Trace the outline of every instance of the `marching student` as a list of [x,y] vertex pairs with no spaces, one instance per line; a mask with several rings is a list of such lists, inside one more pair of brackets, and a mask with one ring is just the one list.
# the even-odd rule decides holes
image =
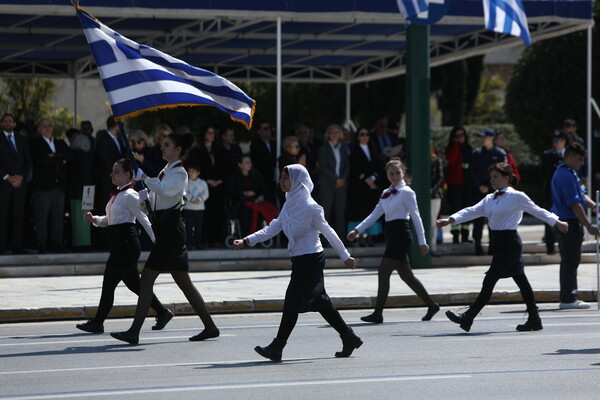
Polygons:
[[438,219],[437,224],[441,227],[451,224],[461,224],[479,217],[487,217],[490,230],[490,247],[493,256],[490,268],[486,273],[481,290],[475,301],[466,312],[458,314],[450,310],[446,312],[446,316],[452,321],[460,325],[463,330],[469,332],[474,319],[491,297],[495,285],[499,279],[512,277],[519,288],[527,307],[528,317],[526,322],[516,327],[517,331],[535,331],[543,329],[536,304],[533,291],[525,274],[522,253],[522,243],[516,228],[522,219],[524,211],[565,233],[569,227],[567,223],[559,220],[558,216],[536,205],[525,193],[514,189],[508,185],[516,179],[509,164],[502,162],[489,166],[490,182],[495,192],[487,195],[478,203],[455,213],[446,219]]
[[306,168],[299,164],[290,164],[283,169],[279,182],[280,187],[286,196],[286,201],[278,217],[266,227],[242,239],[234,240],[234,247],[237,251],[245,246],[253,246],[260,242],[268,240],[283,231],[289,240],[288,245],[292,263],[291,279],[286,292],[282,318],[276,338],[266,347],[255,346],[255,351],[262,356],[273,361],[281,361],[283,349],[297,321],[299,313],[318,311],[329,324],[339,333],[343,343],[343,350],[335,353],[335,357],[349,357],[355,349],[359,348],[363,342],[344,321],[325,291],[323,272],[325,264],[325,257],[319,237],[319,232],[324,235],[347,267],[354,269],[355,261],[350,255],[337,235],[324,218],[324,209],[312,199],[311,195],[314,185]]
[[419,249],[423,256],[430,250],[425,238],[424,229],[417,205],[415,192],[406,183],[404,179],[405,173],[404,163],[398,158],[392,158],[386,165],[385,170],[391,186],[383,191],[377,204],[369,216],[362,221],[358,226],[347,234],[347,239],[352,242],[361,232],[369,227],[385,214],[385,225],[384,230],[386,242],[386,249],[378,270],[378,291],[375,311],[371,314],[360,318],[363,321],[378,324],[383,322],[383,311],[389,292],[390,278],[393,271],[397,270],[401,278],[428,306],[427,313],[422,317],[422,321],[429,321],[439,311],[440,307],[431,297],[423,285],[414,275],[410,266],[408,255],[413,241],[410,229],[409,216],[412,221],[418,237]]
[[[111,193],[110,198],[106,206],[106,215],[102,216],[93,215],[89,212],[85,213],[84,220],[92,223],[97,227],[107,228],[110,253],[105,268],[100,302],[95,317],[84,323],[75,326],[82,331],[93,333],[104,333],[103,323],[112,308],[114,300],[114,292],[119,282],[123,281],[132,292],[139,295],[140,289],[140,279],[137,267],[141,249],[135,221],[138,220],[153,241],[155,237],[147,216],[141,210],[139,206],[139,194],[133,189],[132,180],[132,164],[129,159],[123,158],[116,161],[112,169],[111,176],[112,182],[117,188]],[[173,316],[172,312],[164,307],[156,297],[152,295],[151,306],[157,312],[156,325],[151,328],[155,330],[162,330]]]
[[168,163],[156,178],[147,177],[139,167],[134,176],[134,180],[143,180],[150,190],[154,211],[156,239],[141,276],[141,289],[132,326],[126,332],[111,332],[112,337],[133,344],[137,344],[139,340],[139,334],[151,302],[153,285],[160,272],[169,272],[178,286],[181,290],[204,324],[205,329],[197,335],[190,338],[191,341],[201,341],[206,339],[218,337],[220,333],[209,313],[202,297],[192,282],[188,273],[189,265],[185,234],[185,228],[181,214],[188,176],[181,160],[192,144],[193,138],[191,134],[183,134],[173,133],[165,138],[161,147],[164,160]]

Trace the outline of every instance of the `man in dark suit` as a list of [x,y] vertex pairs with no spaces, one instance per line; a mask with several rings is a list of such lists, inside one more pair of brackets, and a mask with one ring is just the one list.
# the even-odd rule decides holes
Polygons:
[[[566,132],[558,130],[553,132],[552,148],[543,152],[542,163],[542,169],[544,184],[544,208],[551,209],[552,207],[551,182],[555,171],[564,158],[564,153],[567,143],[568,137]],[[546,250],[547,254],[555,254],[555,244],[557,240],[553,230],[549,225],[545,224],[545,230],[544,239],[546,246]]]
[[[275,193],[275,170],[276,164],[277,144],[272,138],[272,130],[270,124],[262,120],[258,125],[258,137],[253,140],[250,146],[251,159],[255,168],[261,172],[269,188],[269,193]],[[274,198],[268,200],[274,201]]]
[[379,116],[375,122],[371,136],[378,151],[381,161],[386,162],[392,157],[399,157],[404,160],[404,141],[396,134],[389,132],[388,125],[388,118],[385,116]]
[[10,114],[4,114],[0,123],[3,132],[0,136],[0,176],[1,180],[0,185],[0,254],[5,252],[9,248],[8,237],[11,241],[10,246],[14,254],[24,253],[23,232],[26,186],[25,178],[31,169],[31,159],[28,145],[24,137],[15,134],[14,130],[16,123],[14,116]]
[[64,141],[53,137],[53,129],[49,120],[43,119],[38,122],[37,131],[40,135],[31,141],[31,154],[33,166],[33,193],[35,216],[36,240],[38,252],[43,253],[48,252],[48,221],[50,221],[50,243],[53,250],[59,252],[64,251],[64,233],[65,195],[67,188],[67,178],[68,170],[67,164],[71,159],[70,149]]
[[[118,159],[127,157],[126,148],[120,137],[120,128],[112,115],[107,120],[107,127],[106,131],[98,133],[96,138],[92,155],[91,165],[94,176],[95,188],[94,215],[103,215],[105,212],[105,207],[110,199],[110,194],[114,188],[110,174],[111,174],[113,165]],[[107,249],[107,243],[105,230],[100,228],[92,228],[92,239],[93,243],[97,249],[102,250]]]
[[340,237],[345,237],[346,228],[345,223],[346,204],[347,200],[348,179],[350,171],[350,165],[347,145],[341,142],[342,132],[341,126],[334,124],[328,127],[326,134],[327,141],[320,147],[318,156],[319,164],[318,182],[319,188],[319,204],[323,207],[325,218]]

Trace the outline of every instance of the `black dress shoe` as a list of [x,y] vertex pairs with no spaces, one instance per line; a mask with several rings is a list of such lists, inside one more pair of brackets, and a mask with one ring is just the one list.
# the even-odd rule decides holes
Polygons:
[[264,347],[256,346],[254,349],[257,353],[263,357],[271,360],[276,362],[280,362],[282,358],[282,351],[286,344],[286,342],[282,340],[275,338],[270,345]]
[[430,306],[429,305],[428,310],[426,314],[422,317],[422,321],[430,321],[437,312],[439,312],[440,308],[438,304],[434,304],[436,305]]
[[220,333],[219,329],[215,327],[209,330],[205,329],[197,335],[193,336],[188,339],[191,341],[202,341],[207,339],[219,337]]
[[156,317],[156,324],[150,329],[155,330],[162,330],[173,317],[174,313],[167,309],[167,310]]
[[92,319],[90,320],[89,320],[85,323],[81,324],[77,324],[76,327],[77,328],[83,331],[91,333],[95,333],[99,334],[104,332],[103,324],[101,324]]
[[133,345],[137,345],[139,341],[139,336],[132,334],[127,331],[123,332],[111,332],[110,335],[114,338],[128,343]]
[[364,342],[353,332],[352,328],[348,328],[347,332],[341,335],[340,336],[343,343],[343,347],[342,351],[335,353],[335,357],[342,358],[346,358],[350,356],[354,350],[359,348]]
[[466,315],[466,313],[457,314],[454,311],[448,310],[445,314],[451,321],[456,323],[459,324],[460,328],[466,331],[467,332],[469,332],[473,322],[473,319]]
[[475,244],[475,255],[480,256],[484,255],[484,252],[482,246],[479,244]]
[[362,321],[376,324],[380,324],[383,323],[383,317],[382,315],[373,313],[369,315],[361,317],[361,319]]
[[516,328],[517,331],[535,331],[542,330],[543,328],[541,320],[538,315],[533,317],[530,316],[525,323],[525,324],[518,325]]

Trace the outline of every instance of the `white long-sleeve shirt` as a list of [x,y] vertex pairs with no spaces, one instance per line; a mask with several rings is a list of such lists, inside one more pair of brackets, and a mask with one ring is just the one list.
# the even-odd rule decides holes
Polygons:
[[366,229],[376,222],[381,216],[385,214],[385,221],[391,221],[401,219],[406,220],[411,219],[413,223],[419,245],[426,244],[424,229],[417,204],[415,192],[402,181],[398,186],[391,187],[383,191],[382,196],[390,192],[394,189],[398,190],[396,194],[391,194],[386,198],[381,198],[369,216],[368,216],[355,228],[360,232]]
[[167,165],[160,173],[164,173],[162,179],[146,177],[143,182],[148,186],[151,193],[150,198],[152,205],[155,210],[163,210],[175,207],[176,205],[180,205],[185,194],[185,189],[187,185],[188,176],[186,170],[180,165],[181,161],[177,160]]
[[96,222],[93,224],[98,227],[106,227],[110,225],[116,225],[126,223],[135,223],[136,219],[138,220],[153,242],[155,241],[155,236],[148,218],[141,210],[139,204],[139,195],[135,190],[130,188],[111,197],[105,208],[106,215],[102,216],[96,216]]
[[[288,246],[288,251],[292,257],[308,254],[318,253],[324,251],[319,238],[319,233],[323,234],[334,249],[340,258],[344,261],[351,256],[336,233],[329,225],[325,219],[323,210],[321,206],[314,204],[310,211],[310,220],[307,220],[305,224],[283,224],[283,214],[275,219],[266,227],[247,237],[251,246],[270,239],[283,230],[285,235],[289,238],[293,236],[293,245],[290,239]],[[291,226],[291,231],[283,226]]]
[[450,216],[456,221],[452,225],[460,224],[481,217],[488,217],[488,225],[491,230],[516,230],[522,219],[523,212],[526,212],[548,224],[553,227],[558,220],[558,216],[536,205],[525,193],[516,190],[511,187],[502,190],[504,194],[494,199],[494,193],[489,194],[476,204],[470,207],[465,208]]

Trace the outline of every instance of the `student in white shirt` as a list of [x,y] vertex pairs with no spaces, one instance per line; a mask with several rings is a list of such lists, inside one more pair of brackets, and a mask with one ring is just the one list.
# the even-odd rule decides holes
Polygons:
[[[132,165],[130,160],[124,158],[116,161],[112,169],[111,175],[112,183],[117,187],[111,194],[110,199],[106,205],[106,215],[102,216],[93,215],[89,212],[85,214],[84,221],[93,223],[97,227],[107,228],[110,253],[105,268],[100,302],[95,317],[85,323],[76,325],[78,329],[92,333],[104,333],[103,323],[112,308],[114,300],[114,292],[119,282],[123,281],[130,290],[139,295],[140,291],[140,279],[137,267],[141,249],[135,222],[137,218],[154,243],[155,237],[147,216],[140,210],[138,193],[133,189],[132,181]],[[151,328],[156,331],[163,329],[173,316],[172,312],[164,307],[156,297],[152,294],[151,305],[157,314],[156,325]]]
[[499,279],[511,277],[519,287],[522,296],[527,306],[528,318],[526,322],[516,327],[517,331],[535,331],[543,329],[535,301],[533,290],[524,272],[524,267],[522,255],[522,243],[516,228],[522,219],[524,211],[565,233],[569,227],[567,223],[559,220],[558,216],[539,207],[524,193],[514,189],[508,185],[516,180],[511,167],[504,162],[494,164],[489,168],[490,182],[495,192],[487,195],[479,202],[473,206],[465,208],[455,213],[446,219],[438,219],[437,224],[441,227],[451,224],[461,224],[480,217],[487,217],[490,230],[490,247],[493,256],[490,268],[486,273],[481,290],[475,301],[466,312],[460,314],[450,310],[446,312],[446,316],[452,321],[460,325],[463,330],[469,331],[474,319],[491,297],[495,285]]
[[144,180],[151,193],[150,199],[154,210],[154,225],[157,239],[144,267],[141,278],[141,289],[132,326],[126,332],[111,332],[112,337],[133,344],[137,344],[139,340],[139,334],[150,305],[155,280],[161,272],[169,272],[178,286],[202,321],[205,327],[203,331],[188,340],[195,341],[201,341],[206,339],[218,337],[220,333],[209,313],[202,297],[191,280],[188,271],[189,267],[188,256],[185,240],[185,228],[181,214],[188,176],[181,160],[186,154],[193,142],[193,137],[190,133],[184,134],[173,133],[165,138],[161,147],[163,158],[168,164],[159,174],[156,178],[147,177],[139,167],[134,176],[134,180]]
[[440,310],[439,306],[431,297],[423,285],[414,275],[410,266],[408,255],[413,241],[409,223],[409,216],[415,228],[421,254],[425,255],[428,251],[429,247],[426,242],[423,225],[419,212],[414,191],[404,182],[405,170],[404,165],[399,158],[392,158],[386,165],[385,170],[391,186],[383,191],[377,204],[369,216],[362,221],[358,226],[347,234],[347,239],[352,242],[359,234],[377,221],[381,216],[385,215],[385,230],[386,249],[378,270],[378,291],[375,309],[372,314],[360,318],[363,321],[378,324],[383,322],[383,311],[389,291],[391,274],[397,269],[401,279],[428,305],[428,312],[422,317],[422,321],[429,321]]
[[242,239],[234,240],[234,247],[237,251],[245,246],[251,246],[270,239],[282,231],[288,239],[288,250],[291,256],[292,266],[291,278],[285,297],[283,314],[277,335],[271,344],[265,347],[255,346],[255,351],[263,357],[276,361],[281,361],[282,351],[297,321],[299,313],[318,311],[329,324],[339,333],[343,343],[343,350],[335,353],[335,357],[349,357],[355,349],[359,348],[363,342],[344,321],[325,291],[323,272],[325,261],[323,250],[319,237],[320,232],[324,235],[347,267],[354,269],[355,261],[350,255],[337,235],[324,218],[323,208],[312,199],[311,195],[314,185],[305,167],[299,164],[290,164],[283,169],[279,182],[280,188],[286,195],[286,201],[278,217],[266,227]]
[[199,250],[203,249],[202,240],[202,226],[205,209],[205,202],[209,196],[209,190],[207,182],[200,178],[200,165],[191,165],[186,168],[188,175],[188,179],[186,189],[186,195],[187,201],[183,210],[183,215],[185,223],[187,248],[190,250],[194,249]]

